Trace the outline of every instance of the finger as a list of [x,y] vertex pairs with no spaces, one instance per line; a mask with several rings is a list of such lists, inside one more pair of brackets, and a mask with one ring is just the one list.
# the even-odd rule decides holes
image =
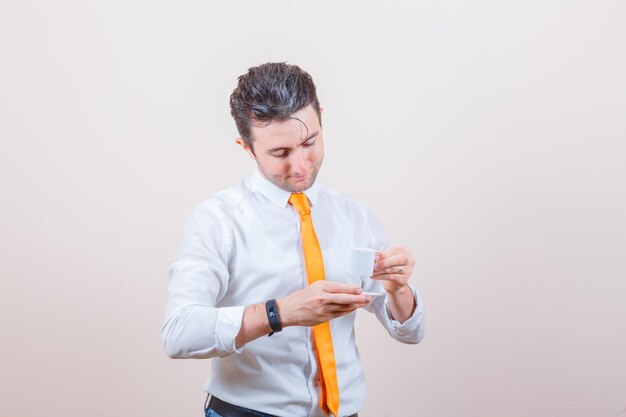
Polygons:
[[381,270],[377,270],[373,275],[374,276],[389,274],[400,275],[410,275],[411,273],[412,268],[409,267],[404,265],[395,265]]
[[386,281],[399,282],[403,282],[405,281],[401,278],[397,278],[400,276],[397,274],[383,274],[379,275],[375,275],[371,277],[371,279],[375,280]]
[[341,304],[334,304],[331,310],[334,313],[345,312],[349,312],[361,307],[366,306],[370,303],[369,302],[365,302],[363,303]]
[[344,316],[353,312],[359,308],[361,308],[367,306],[367,304],[363,305],[353,305],[348,308],[345,308],[341,310],[337,310],[331,314],[335,317],[333,318]]
[[331,310],[332,314],[338,316],[347,314],[359,308],[362,308],[367,306],[371,303],[367,302],[364,302],[366,303],[359,303],[344,305],[337,305]]
[[394,266],[398,266],[407,265],[408,261],[405,255],[401,254],[397,254],[399,255],[394,255],[387,258],[381,258],[379,261],[375,262],[374,270],[377,271],[383,270],[390,267]]
[[355,295],[343,293],[335,293],[327,300],[332,304],[343,305],[358,304],[365,303],[369,303],[371,300],[371,296],[365,294]]
[[355,295],[361,294],[362,289],[358,286],[351,284],[342,283],[330,281],[323,281],[321,285],[323,290],[330,293],[356,294]]
[[408,252],[410,250],[409,249],[405,247],[401,247],[397,246],[398,247],[391,247],[381,251],[377,252],[377,255],[380,255],[381,259],[387,258],[396,255]]

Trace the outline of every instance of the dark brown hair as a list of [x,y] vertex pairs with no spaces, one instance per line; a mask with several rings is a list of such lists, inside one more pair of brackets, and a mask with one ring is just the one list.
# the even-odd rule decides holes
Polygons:
[[247,73],[239,77],[237,86],[230,97],[231,114],[234,119],[241,138],[252,148],[252,126],[263,126],[275,121],[284,121],[288,119],[296,112],[309,105],[313,106],[317,113],[321,125],[321,114],[315,86],[311,76],[306,72],[296,65],[291,65],[284,63],[266,63],[255,67],[249,68]]

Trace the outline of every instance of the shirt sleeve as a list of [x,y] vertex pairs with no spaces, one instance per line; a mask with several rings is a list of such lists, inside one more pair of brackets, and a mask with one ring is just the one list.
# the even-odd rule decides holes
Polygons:
[[236,352],[235,339],[240,329],[245,306],[225,307],[216,307],[228,289],[229,272],[227,267],[230,245],[226,228],[223,221],[215,207],[205,203],[197,207],[187,219],[178,258],[169,269],[170,282],[168,287],[164,323],[161,333],[161,338],[167,355],[173,358],[198,358],[223,357]]
[[387,296],[385,296],[384,307],[385,307],[384,312],[385,327],[393,338],[405,343],[418,343],[423,339],[425,330],[423,302],[416,288],[412,284],[411,286],[416,303],[416,307],[411,317],[402,323],[392,318],[391,312],[388,303]]

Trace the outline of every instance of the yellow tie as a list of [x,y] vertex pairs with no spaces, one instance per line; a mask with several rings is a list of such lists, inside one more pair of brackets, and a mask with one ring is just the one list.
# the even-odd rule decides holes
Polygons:
[[[313,326],[313,337],[316,350],[321,387],[320,406],[327,415],[332,412],[334,416],[338,416],[339,402],[339,392],[337,379],[336,364],[329,321]],[[302,193],[293,193],[288,201],[300,213],[301,221],[301,234],[307,275],[309,284],[319,280],[324,280],[325,276],[322,253],[313,226],[308,198]]]

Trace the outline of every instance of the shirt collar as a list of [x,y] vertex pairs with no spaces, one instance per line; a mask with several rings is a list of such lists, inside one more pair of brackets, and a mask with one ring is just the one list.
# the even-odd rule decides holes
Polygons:
[[[263,176],[257,166],[255,167],[252,173],[248,178],[249,183],[263,195],[275,204],[276,204],[282,207],[287,207],[291,192],[281,189]],[[319,192],[320,187],[316,181],[310,188],[304,191],[304,193],[308,198],[312,207],[315,206]]]

